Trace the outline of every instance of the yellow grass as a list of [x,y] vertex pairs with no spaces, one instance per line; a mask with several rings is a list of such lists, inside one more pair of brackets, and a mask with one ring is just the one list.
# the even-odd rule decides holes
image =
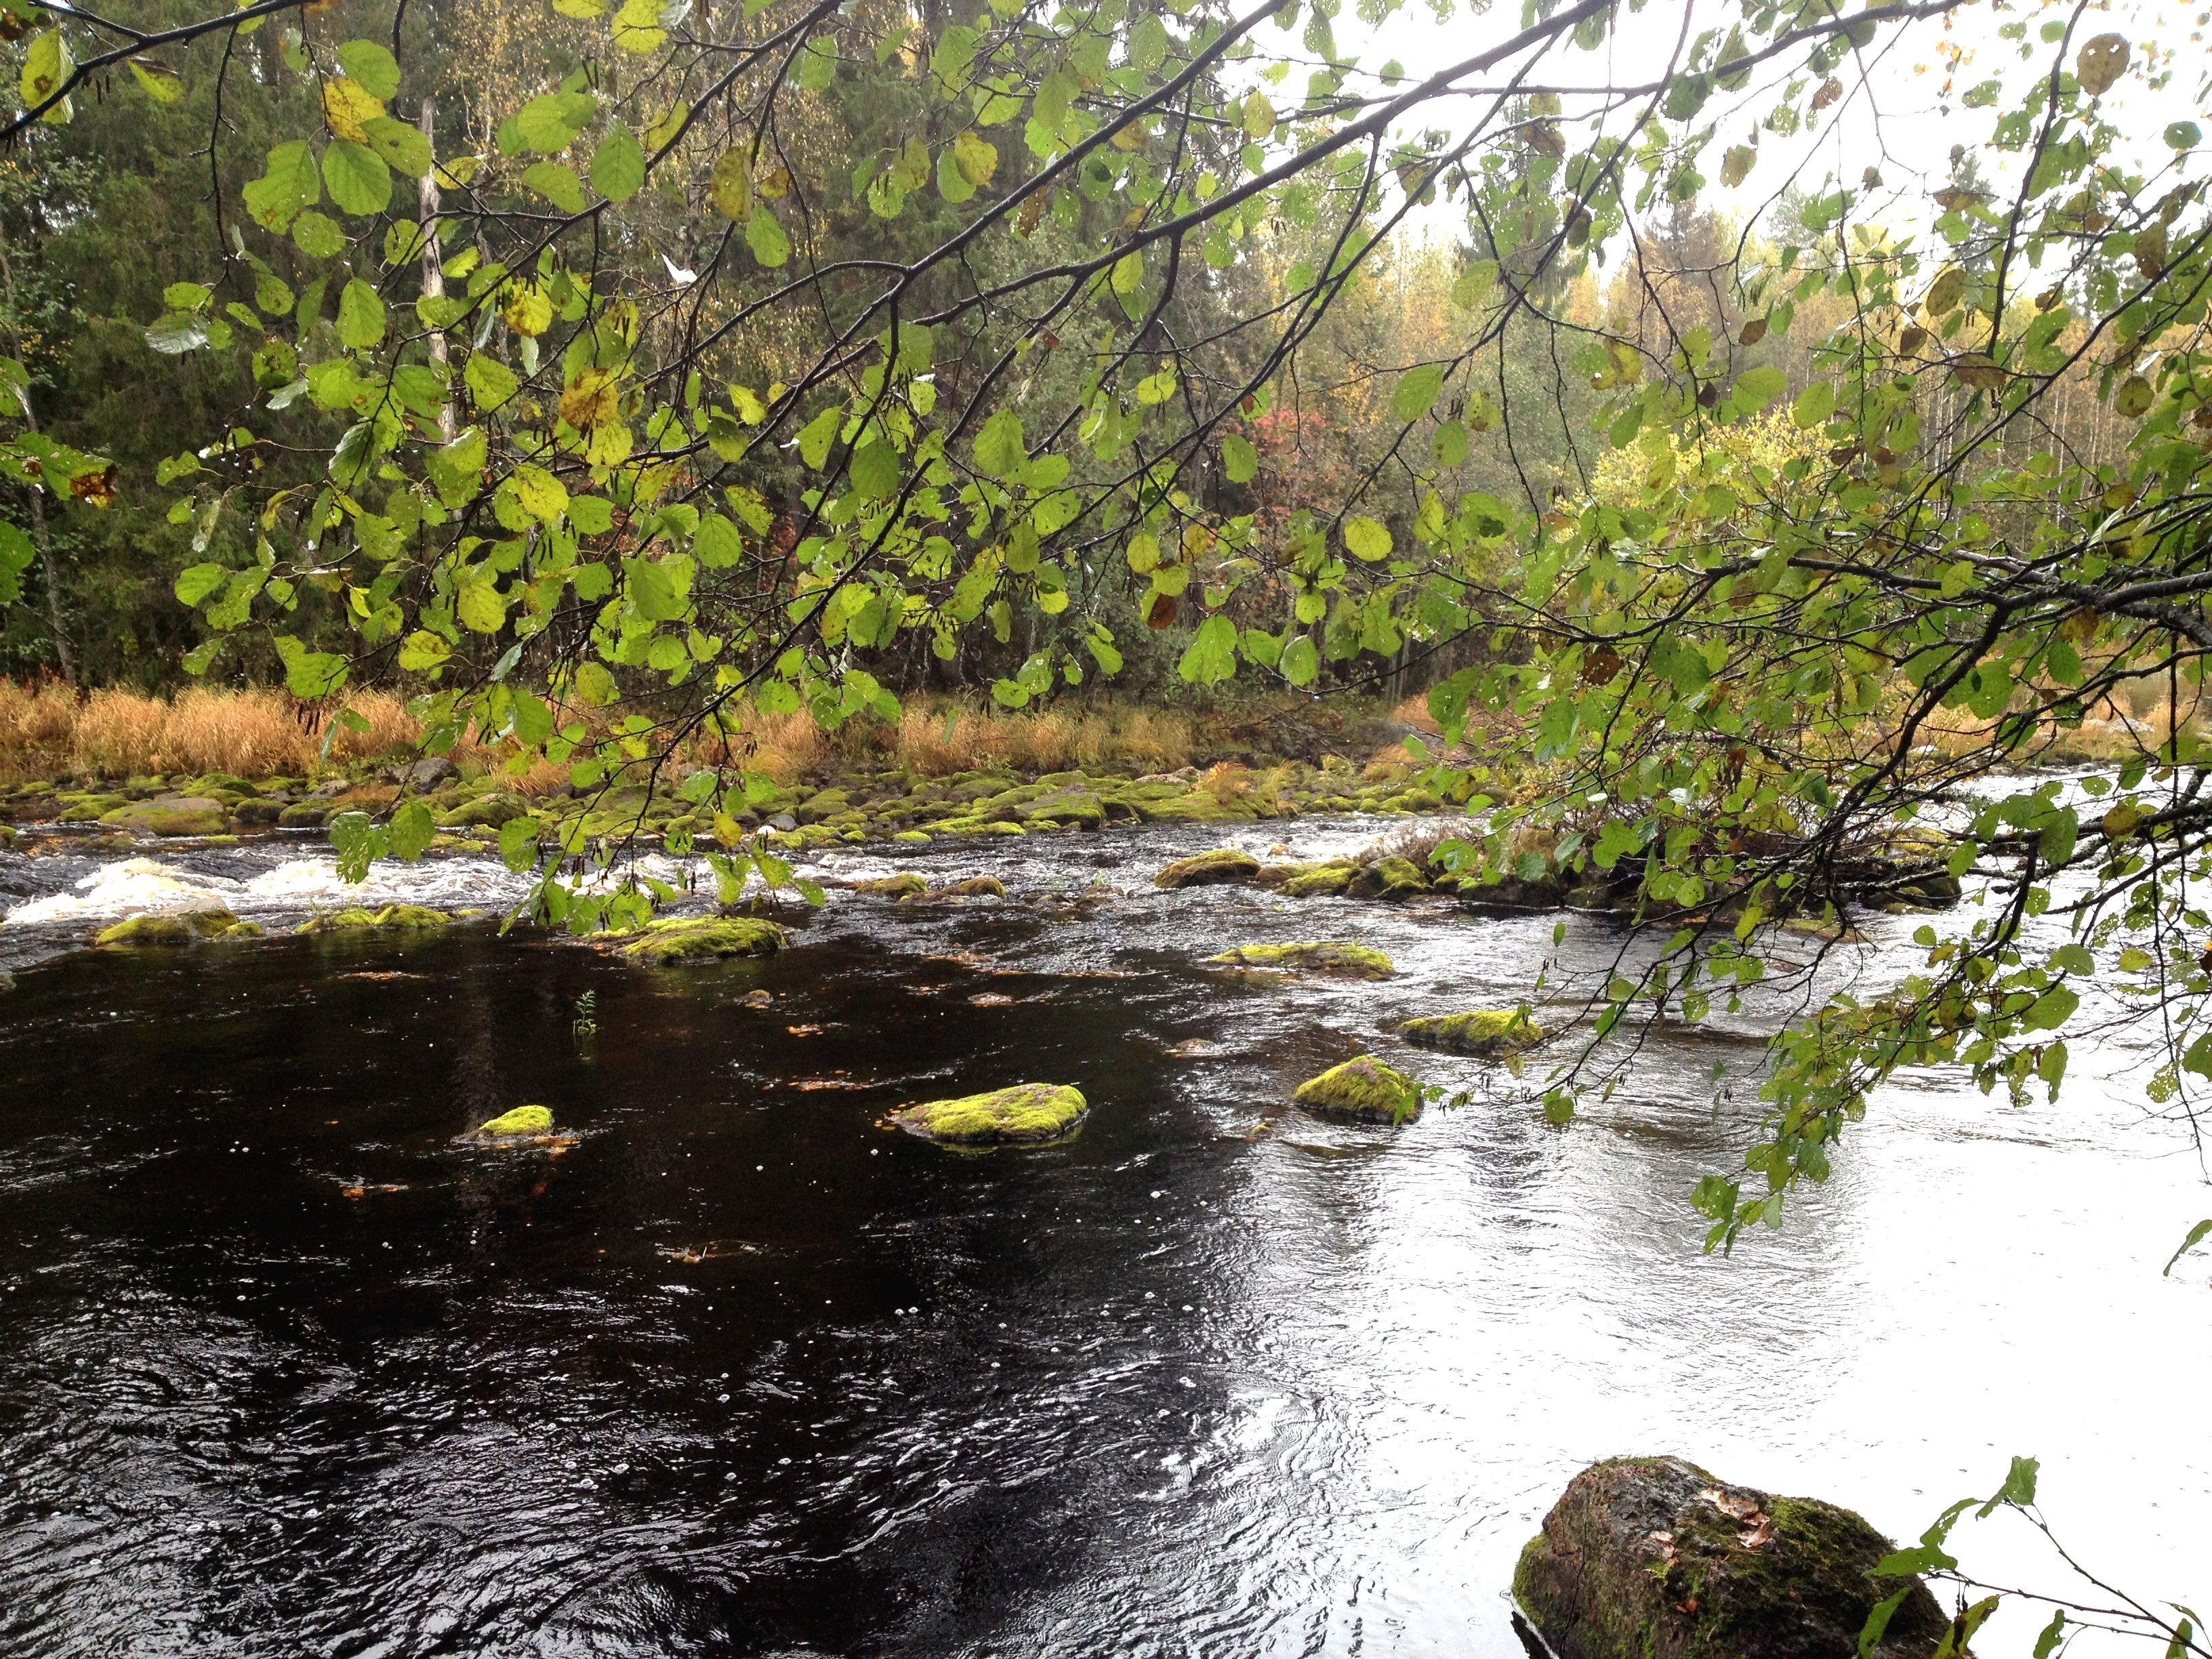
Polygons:
[[327,765],[384,759],[413,753],[420,732],[398,696],[376,691],[354,693],[344,705],[368,723],[366,732],[343,726],[323,756],[325,713],[272,690],[186,689],[171,701],[122,690],[96,690],[81,700],[70,688],[52,681],[28,686],[0,678],[0,773],[19,778],[199,775],[220,771],[248,777],[307,774]]
[[786,784],[847,769],[884,769],[934,776],[1000,765],[1034,773],[1113,768],[1144,771],[1173,770],[1188,764],[1199,739],[1194,720],[1176,713],[1146,709],[1006,711],[947,702],[910,702],[896,724],[862,717],[826,732],[805,711],[778,714],[748,709],[735,715],[736,738],[695,744],[696,758],[709,763],[734,760]]

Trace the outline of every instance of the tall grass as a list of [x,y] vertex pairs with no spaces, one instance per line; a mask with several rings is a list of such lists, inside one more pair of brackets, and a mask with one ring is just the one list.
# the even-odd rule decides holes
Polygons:
[[1035,774],[1073,769],[1174,770],[1188,764],[1200,741],[1196,721],[1178,713],[1147,709],[1000,711],[955,702],[908,703],[896,723],[862,717],[827,731],[805,711],[778,714],[748,709],[735,718],[738,736],[696,746],[695,757],[708,763],[736,760],[785,784],[848,770],[897,769],[932,776],[998,766]]
[[387,759],[412,753],[420,734],[400,698],[372,690],[349,696],[344,705],[367,723],[363,731],[343,723],[324,751],[326,714],[271,690],[186,689],[171,701],[122,690],[97,690],[82,699],[57,681],[27,685],[0,678],[0,773],[16,778],[108,777],[228,773],[247,777],[306,774],[328,765]]

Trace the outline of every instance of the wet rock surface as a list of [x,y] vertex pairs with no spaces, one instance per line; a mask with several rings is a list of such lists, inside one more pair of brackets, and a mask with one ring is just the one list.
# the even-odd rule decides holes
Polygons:
[[1559,1659],[1858,1659],[1860,1635],[1876,1604],[1902,1591],[1875,1659],[1925,1659],[1948,1624],[1931,1595],[1917,1579],[1875,1578],[1871,1569],[1896,1547],[1854,1512],[1816,1499],[1781,1497],[1727,1483],[1680,1458],[1617,1458],[1590,1466],[1575,1477],[1521,1555],[1513,1589],[1522,1612]]

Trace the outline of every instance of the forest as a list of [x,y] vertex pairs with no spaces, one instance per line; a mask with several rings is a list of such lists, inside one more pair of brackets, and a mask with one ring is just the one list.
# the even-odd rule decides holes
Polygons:
[[[2185,1396],[2212,1360],[2212,212],[2205,15],[2142,0],[0,0],[0,1061],[27,1113],[0,1128],[0,1238],[91,1301],[48,1304],[0,1261],[0,1441],[40,1474],[0,1510],[0,1643],[152,1652],[170,1617],[211,1651],[1353,1652],[1379,1627],[1313,1610],[1386,1583],[1408,1620],[1388,1650],[1611,1659],[1679,1650],[1954,1658],[2000,1647],[2212,1652],[2177,1574],[2202,1571],[2201,1411],[2162,1406],[2124,1425],[2122,1354],[2178,1370]],[[391,1543],[398,1566],[314,1610],[307,1577],[191,1546],[167,1587],[58,1571],[64,1517],[130,1506],[110,1475],[49,1449],[71,1326],[157,1233],[40,1176],[112,1156],[195,1262],[263,1263],[287,1319],[374,1304],[386,1334],[291,1335],[289,1364],[427,1366],[441,1411],[497,1393],[448,1346],[568,1383],[546,1331],[558,1297],[591,1304],[585,1411],[626,1454],[502,1597],[493,1559]],[[1402,1540],[1293,1571],[1344,1487],[1250,1520],[1201,1474],[1281,1316],[1376,1437],[1332,1441],[1336,1468],[1384,1457],[1363,1342],[1497,1407],[1510,1492],[1468,1472],[1492,1455],[1440,1414],[1402,1487],[1490,1598],[1472,1612],[1402,1572]],[[958,1325],[900,1421],[954,1436],[1061,1398],[1045,1358],[1083,1335],[1079,1303],[1187,1341],[1187,1400],[1079,1393],[1117,1424],[1223,1414],[1188,1444],[1113,1443],[1218,1516],[1156,1560],[1073,1418],[908,1494],[873,1426],[791,1403],[873,1385],[819,1356],[860,1339],[795,1310]],[[1601,1417],[1614,1377],[1559,1261],[1620,1297],[1659,1380],[1620,1395],[1648,1448],[1571,1433],[1462,1351],[1474,1329]],[[740,1322],[684,1327],[669,1364],[745,1428],[635,1421],[666,1270]],[[1251,1328],[1206,1327],[1320,1234],[1323,1285],[1458,1264],[1395,1312],[1255,1289]],[[1702,1322],[1738,1368],[1808,1401],[1801,1477],[1765,1402],[1701,1425]],[[468,1438],[450,1502],[488,1530],[559,1457]],[[1193,1231],[1186,1290],[1135,1254],[1103,1281],[1054,1230]],[[74,1032],[112,1018],[125,1099],[106,1153]],[[715,1172],[677,1224],[608,1192],[645,1164]],[[1975,1353],[2029,1383],[1945,1380],[1940,1433],[1879,1416]],[[868,1504],[1007,1585],[866,1547]],[[1071,1528],[1085,1588],[1057,1626],[1044,1551],[994,1529]],[[1724,1458],[1875,1514],[1730,1486],[1685,1456]],[[287,1147],[268,1192],[205,1162],[234,1142]],[[165,1396],[198,1395],[202,1358],[147,1327]],[[1513,1228],[1568,1226],[1553,1265],[1501,1269]],[[1024,1407],[963,1393],[980,1354],[1033,1339],[999,1385]],[[172,1146],[148,1102],[174,1086],[202,1141]],[[305,1409],[206,1379],[237,1422]],[[1272,1587],[1215,1630],[1212,1585]],[[1405,1160],[1466,1158],[1450,1198]],[[544,1275],[544,1308],[516,1312],[518,1275]]]

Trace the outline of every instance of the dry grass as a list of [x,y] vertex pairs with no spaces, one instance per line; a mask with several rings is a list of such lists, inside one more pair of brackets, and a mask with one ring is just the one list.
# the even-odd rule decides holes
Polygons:
[[120,690],[97,690],[81,701],[70,689],[54,681],[27,685],[0,679],[0,773],[24,779],[228,773],[247,777],[307,774],[326,764],[380,760],[413,753],[420,732],[398,696],[373,691],[353,694],[345,705],[368,723],[366,731],[343,726],[323,756],[325,713],[273,690],[190,688],[170,701]]
[[1188,763],[1198,738],[1194,721],[1180,714],[1146,709],[1004,711],[948,702],[925,703],[909,702],[896,724],[862,717],[826,732],[806,712],[778,714],[748,709],[737,717],[738,737],[697,744],[695,757],[707,764],[735,760],[784,784],[848,770],[893,768],[930,777],[1000,765],[1033,773],[1115,768],[1147,771],[1171,770]]

